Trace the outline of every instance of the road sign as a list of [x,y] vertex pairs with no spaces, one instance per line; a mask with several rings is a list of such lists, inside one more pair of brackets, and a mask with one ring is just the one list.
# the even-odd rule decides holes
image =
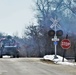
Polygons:
[[52,38],[52,41],[59,41],[59,38],[56,37],[58,36],[54,36],[54,38]]
[[56,41],[54,41],[54,45],[57,45],[59,43]]
[[63,39],[61,42],[61,47],[64,49],[69,49],[71,47],[71,43],[69,39]]

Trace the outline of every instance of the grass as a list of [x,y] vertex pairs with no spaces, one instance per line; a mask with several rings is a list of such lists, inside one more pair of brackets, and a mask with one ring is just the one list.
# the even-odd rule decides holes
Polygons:
[[54,64],[54,62],[50,60],[40,59],[41,62],[49,64]]

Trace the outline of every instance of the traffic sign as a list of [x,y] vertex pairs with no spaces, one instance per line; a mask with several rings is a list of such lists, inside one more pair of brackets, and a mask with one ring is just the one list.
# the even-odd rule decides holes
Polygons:
[[54,36],[54,38],[52,38],[52,41],[59,41],[59,38],[56,37],[58,36]]
[[57,45],[59,43],[56,41],[54,41],[54,45]]
[[71,43],[69,39],[63,39],[61,42],[61,47],[64,49],[69,49],[71,47]]

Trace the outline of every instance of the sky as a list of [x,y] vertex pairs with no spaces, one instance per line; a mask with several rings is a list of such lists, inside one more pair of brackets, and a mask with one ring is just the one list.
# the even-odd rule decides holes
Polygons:
[[0,0],[0,32],[5,33],[9,35],[11,35],[15,34],[16,36],[16,34],[20,37],[22,37],[25,26],[27,26],[31,23],[35,21],[34,15],[33,4],[33,0]]

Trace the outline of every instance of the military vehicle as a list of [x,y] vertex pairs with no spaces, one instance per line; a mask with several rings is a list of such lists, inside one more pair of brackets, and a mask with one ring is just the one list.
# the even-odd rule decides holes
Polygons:
[[19,55],[18,46],[16,41],[10,36],[5,37],[7,38],[1,38],[0,41],[0,58],[1,58],[5,55],[6,55],[10,56],[14,58],[17,57],[18,59]]

